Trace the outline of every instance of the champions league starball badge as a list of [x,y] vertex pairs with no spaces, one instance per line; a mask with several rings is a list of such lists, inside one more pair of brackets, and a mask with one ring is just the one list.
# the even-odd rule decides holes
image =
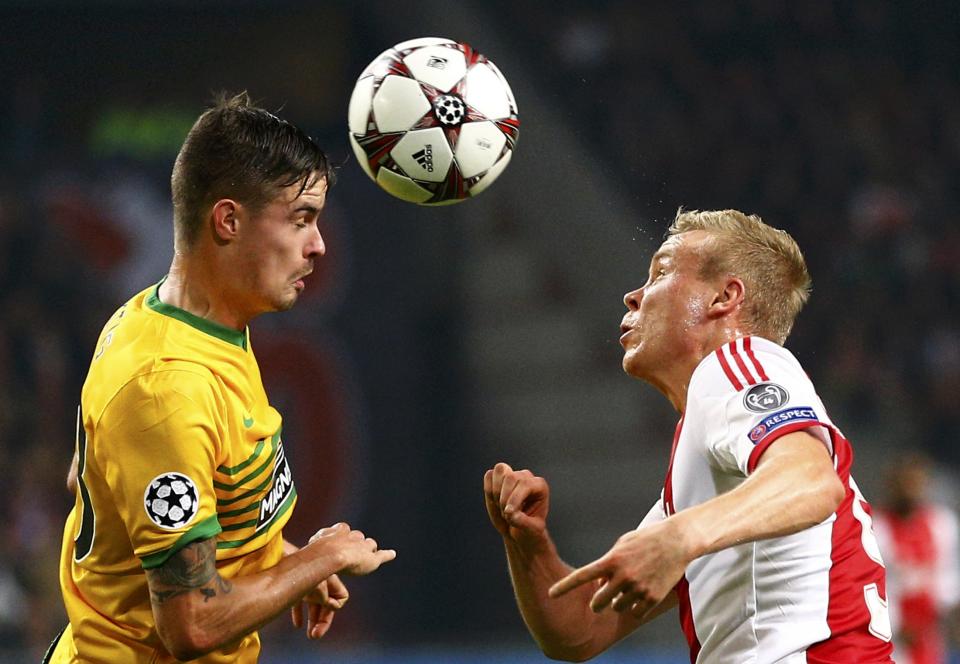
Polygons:
[[144,505],[146,513],[155,524],[162,528],[171,530],[180,528],[188,524],[198,512],[199,504],[198,492],[195,484],[188,476],[174,472],[168,472],[158,476],[149,483],[144,493]]
[[746,409],[755,413],[762,413],[774,410],[784,405],[789,399],[789,394],[786,389],[774,383],[763,383],[754,386],[745,393],[743,400],[743,404]]

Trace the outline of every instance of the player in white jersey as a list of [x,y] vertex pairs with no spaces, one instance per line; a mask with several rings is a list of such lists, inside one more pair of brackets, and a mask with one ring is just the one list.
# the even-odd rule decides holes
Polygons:
[[883,562],[871,525],[870,509],[851,476],[852,446],[830,419],[811,382],[793,355],[782,346],[809,293],[809,276],[801,253],[790,235],[765,225],[759,218],[730,210],[715,212],[679,212],[664,243],[652,258],[648,282],[623,298],[628,310],[621,324],[624,370],[661,390],[680,413],[661,496],[636,530],[625,533],[603,557],[575,571],[561,560],[546,528],[550,489],[545,479],[500,462],[484,478],[487,513],[503,538],[519,607],[530,631],[547,656],[580,662],[595,656],[645,622],[677,606],[693,662],[744,664],[796,663],[867,664],[893,661]]

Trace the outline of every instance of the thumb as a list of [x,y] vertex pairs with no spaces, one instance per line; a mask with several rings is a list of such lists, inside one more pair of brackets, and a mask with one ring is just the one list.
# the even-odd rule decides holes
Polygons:
[[539,530],[542,526],[542,519],[532,517],[522,511],[516,510],[510,510],[505,515],[505,519],[510,526],[523,530]]

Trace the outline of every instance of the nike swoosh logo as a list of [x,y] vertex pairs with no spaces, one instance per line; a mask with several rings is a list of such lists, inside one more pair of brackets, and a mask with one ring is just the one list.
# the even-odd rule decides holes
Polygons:
[[249,428],[253,425],[254,421],[255,420],[251,417],[244,416],[243,419],[243,423],[245,428]]

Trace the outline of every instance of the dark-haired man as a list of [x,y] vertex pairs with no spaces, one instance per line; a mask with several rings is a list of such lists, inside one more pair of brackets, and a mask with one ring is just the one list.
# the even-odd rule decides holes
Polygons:
[[281,415],[267,402],[246,324],[259,314],[293,307],[325,245],[318,226],[332,174],[324,153],[298,128],[255,106],[245,94],[221,99],[197,120],[178,155],[172,177],[175,255],[168,276],[129,299],[110,319],[101,333],[81,396],[75,466],[68,481],[76,484],[76,504],[66,522],[59,575],[70,623],[47,657],[53,662],[163,662],[198,659],[203,662],[257,662],[259,651],[258,627],[292,606],[295,623],[302,623],[299,601],[308,603],[307,636],[321,637],[348,595],[337,574],[364,575],[396,556],[343,523],[321,530],[300,550],[284,541],[281,533],[297,497],[281,436]]

